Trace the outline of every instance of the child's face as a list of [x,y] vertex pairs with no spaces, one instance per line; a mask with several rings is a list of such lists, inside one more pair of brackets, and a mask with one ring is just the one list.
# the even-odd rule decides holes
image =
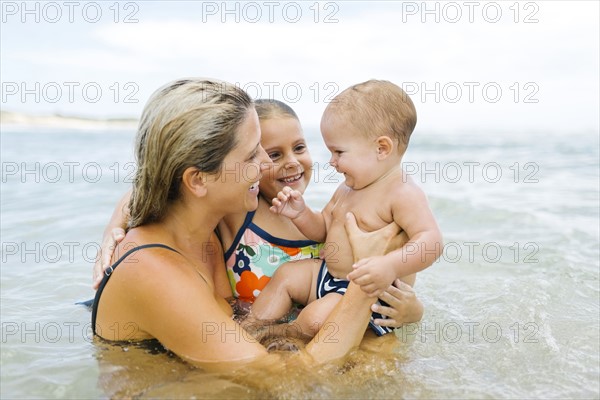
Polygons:
[[344,116],[338,115],[325,115],[321,122],[321,130],[324,141],[331,154],[329,162],[338,172],[343,174],[345,178],[345,184],[351,188],[356,190],[364,188],[376,180],[380,174],[377,156],[377,148],[376,141],[368,138],[348,123],[345,122]]
[[263,197],[269,201],[273,198],[286,186],[303,193],[311,179],[312,169],[312,162],[299,121],[291,117],[264,119],[260,123],[262,134],[262,146],[270,157],[273,163],[268,171],[264,172],[260,184],[260,191]]

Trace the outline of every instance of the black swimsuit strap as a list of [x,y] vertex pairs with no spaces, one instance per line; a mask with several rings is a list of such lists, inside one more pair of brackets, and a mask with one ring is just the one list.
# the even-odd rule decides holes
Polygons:
[[133,248],[129,250],[122,256],[112,265],[105,271],[105,275],[102,280],[99,286],[94,299],[92,306],[92,329],[95,336],[96,332],[96,319],[99,300],[102,293],[111,275],[114,271],[117,266],[122,262],[130,255],[135,252],[142,249],[149,248],[162,248],[170,250],[179,253],[178,251],[166,245],[158,243],[148,244],[138,246]]

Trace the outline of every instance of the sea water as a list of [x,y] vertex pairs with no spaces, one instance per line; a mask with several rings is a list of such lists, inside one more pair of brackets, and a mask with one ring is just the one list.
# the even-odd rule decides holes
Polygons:
[[[134,170],[132,129],[79,129],[3,127],[1,135],[2,180],[1,185],[1,398],[195,397],[194,398],[596,398],[600,397],[599,378],[599,153],[598,132],[560,132],[555,134],[488,132],[453,134],[420,133],[413,138],[404,160],[405,172],[425,190],[446,242],[444,254],[432,267],[418,274],[415,290],[426,308],[422,321],[397,330],[398,348],[385,354],[364,350],[356,351],[344,365],[327,365],[317,369],[285,368],[279,372],[245,371],[241,378],[205,372],[154,346],[114,345],[92,339],[89,311],[73,303],[93,297],[91,271],[101,234],[119,197],[129,188]],[[342,180],[326,163],[329,158],[316,129],[306,132],[316,168],[306,198],[315,207],[322,207]]]

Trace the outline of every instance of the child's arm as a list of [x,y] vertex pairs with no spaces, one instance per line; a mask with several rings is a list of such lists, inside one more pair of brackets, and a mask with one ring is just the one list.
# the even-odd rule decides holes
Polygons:
[[383,256],[366,258],[361,260],[353,265],[354,271],[348,275],[348,279],[361,286],[362,290],[372,296],[378,296],[397,278],[403,277],[420,271],[430,266],[442,253],[443,247],[442,236],[436,221],[430,209],[425,194],[413,182],[408,182],[395,192],[394,197],[403,200],[394,202],[392,210],[394,220],[407,233],[409,240],[404,246]]
[[110,266],[110,262],[116,246],[125,236],[125,231],[128,221],[129,209],[128,207],[131,196],[131,191],[128,191],[117,204],[114,210],[110,220],[104,231],[101,244],[101,247],[96,260],[93,271],[93,288],[97,289],[103,277],[105,270]]
[[272,205],[269,209],[273,212],[290,218],[295,225],[305,237],[311,240],[319,242],[324,242],[326,238],[326,225],[325,218],[323,213],[327,211],[327,207],[321,212],[316,212],[307,207],[301,192],[294,190],[286,186],[278,193],[277,197],[272,200]]

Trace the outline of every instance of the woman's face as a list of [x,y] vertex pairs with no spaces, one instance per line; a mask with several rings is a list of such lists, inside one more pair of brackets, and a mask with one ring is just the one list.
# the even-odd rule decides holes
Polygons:
[[269,203],[283,187],[288,186],[303,193],[311,179],[312,171],[312,162],[299,121],[292,117],[277,117],[264,120],[260,122],[262,134],[262,146],[272,162],[260,181],[260,193]]
[[244,211],[254,211],[258,206],[259,182],[271,163],[261,144],[261,132],[256,111],[252,107],[243,123],[239,126],[236,139],[237,145],[224,159],[222,170],[216,181],[219,186],[215,192],[219,197],[220,205],[226,208],[231,212],[236,213]]

